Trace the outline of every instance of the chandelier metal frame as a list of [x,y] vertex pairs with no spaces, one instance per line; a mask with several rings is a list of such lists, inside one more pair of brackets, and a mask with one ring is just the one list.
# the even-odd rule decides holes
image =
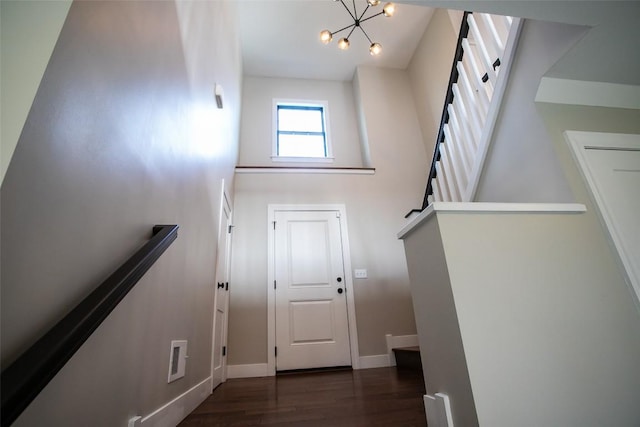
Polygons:
[[352,0],[353,11],[345,4],[344,0],[334,0],[340,2],[353,20],[353,23],[335,31],[323,30],[320,34],[320,38],[323,43],[327,44],[331,42],[334,35],[346,30],[351,29],[346,37],[341,38],[338,43],[338,47],[344,50],[348,49],[350,44],[349,39],[357,27],[358,27],[370,43],[370,53],[375,56],[381,53],[382,47],[379,43],[373,42],[361,24],[365,22],[382,15],[387,17],[391,17],[395,11],[395,4],[389,2],[385,4],[382,11],[366,17],[365,16],[369,9],[378,5],[381,0],[367,0],[367,5],[363,12],[358,14],[355,0]]

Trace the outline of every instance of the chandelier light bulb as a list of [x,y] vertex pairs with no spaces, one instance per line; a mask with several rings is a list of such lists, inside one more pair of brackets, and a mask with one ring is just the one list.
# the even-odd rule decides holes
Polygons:
[[324,30],[320,32],[320,39],[323,44],[329,44],[332,40],[332,33],[328,30]]
[[[394,15],[396,11],[396,5],[391,2],[385,3],[381,12],[376,12],[371,8],[382,4],[382,0],[366,0],[367,8],[359,13],[356,11],[355,0],[353,0],[353,11],[348,5],[349,1],[341,0],[334,0],[334,2],[340,2],[347,11],[353,21],[353,23],[333,32],[326,29],[321,31],[319,34],[321,42],[326,45],[332,41],[334,35],[337,35],[345,31],[346,36],[339,39],[337,44],[339,49],[346,50],[350,48],[350,42],[349,38],[358,28],[370,43],[369,51],[372,56],[379,56],[382,52],[382,48],[381,43],[373,42],[363,27],[363,23],[381,15],[386,17],[390,17]],[[369,12],[368,16],[365,15]]]
[[383,8],[383,12],[386,17],[390,17],[394,15],[395,11],[395,4],[390,2],[388,3],[386,3]]

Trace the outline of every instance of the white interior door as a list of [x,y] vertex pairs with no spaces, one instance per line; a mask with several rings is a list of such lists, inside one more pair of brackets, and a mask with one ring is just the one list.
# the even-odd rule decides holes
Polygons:
[[573,145],[574,151],[593,195],[603,220],[607,228],[638,299],[640,302],[640,135],[631,135],[577,132],[567,132],[568,139]]
[[276,367],[277,371],[351,365],[344,265],[341,237],[340,215],[338,211],[277,211],[275,215],[275,302],[276,346],[277,350]]
[[213,326],[212,371],[212,389],[217,387],[220,383],[226,380],[226,352],[227,332],[229,280],[231,244],[231,208],[225,193],[223,190],[221,215],[218,245],[218,251],[216,271],[216,283]]

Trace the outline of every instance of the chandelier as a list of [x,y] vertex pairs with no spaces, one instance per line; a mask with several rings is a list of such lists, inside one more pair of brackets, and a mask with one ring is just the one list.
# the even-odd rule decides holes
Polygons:
[[364,22],[379,16],[392,17],[395,11],[395,4],[390,2],[385,4],[381,12],[365,17],[370,8],[374,8],[380,4],[380,0],[367,0],[367,5],[360,15],[356,8],[355,0],[352,0],[353,11],[345,4],[343,0],[333,0],[340,1],[351,17],[354,22],[348,26],[332,32],[328,30],[324,30],[320,32],[320,39],[322,43],[329,44],[332,40],[334,35],[346,30],[350,30],[347,36],[342,38],[338,42],[338,47],[343,50],[349,49],[350,43],[349,39],[356,28],[360,29],[370,43],[369,51],[372,56],[376,56],[380,54],[382,50],[381,43],[373,42],[362,26]]

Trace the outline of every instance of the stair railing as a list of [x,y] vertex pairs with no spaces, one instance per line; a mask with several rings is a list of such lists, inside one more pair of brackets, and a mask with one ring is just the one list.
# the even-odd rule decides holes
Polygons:
[[171,244],[177,237],[178,225],[159,225],[153,227],[152,238],[62,319],[3,371],[0,376],[1,398],[1,409],[0,422],[2,427],[9,426],[17,418],[91,335]]
[[478,13],[464,12],[439,128],[434,149],[434,153],[421,211],[434,201],[467,202],[474,198],[506,86],[521,27],[521,20],[516,18]]

